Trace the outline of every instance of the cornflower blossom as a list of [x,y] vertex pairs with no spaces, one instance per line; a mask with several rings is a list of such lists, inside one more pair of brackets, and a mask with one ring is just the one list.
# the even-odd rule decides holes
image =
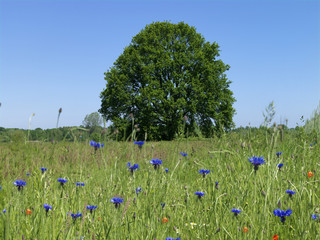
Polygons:
[[290,190],[286,190],[286,193],[290,194],[289,195],[289,197],[291,197],[297,192]]
[[135,190],[137,195],[139,195],[139,192],[143,191],[142,190],[142,189],[143,188],[139,187]]
[[320,215],[317,215],[313,214],[312,216],[311,214],[312,219],[320,221]]
[[277,152],[276,155],[278,158],[282,155],[282,152]]
[[94,146],[95,151],[97,151],[97,149],[102,148],[104,147],[104,143],[99,143],[98,141],[98,143],[92,140],[91,139],[90,144],[93,148]]
[[94,209],[98,208],[97,207],[97,205],[88,205],[87,207],[88,211],[89,209],[91,214],[92,214]]
[[139,169],[139,165],[137,164],[133,164],[132,166],[130,162],[127,163],[127,167],[131,172],[132,175],[136,169]]
[[280,171],[284,164],[282,163],[278,164],[277,167],[279,168],[279,172]]
[[167,236],[166,240],[181,240],[179,237],[175,239],[176,238],[168,237]]
[[285,211],[280,209],[277,209],[273,211],[274,215],[279,217],[281,218],[281,222],[284,223],[286,219],[284,218],[287,216],[289,216],[294,212],[290,209],[289,209]]
[[27,177],[28,176],[32,175],[30,173],[26,173]]
[[[78,210],[77,214],[75,214],[71,213],[71,217],[72,217],[74,221],[78,218],[82,216],[82,215]],[[66,214],[69,215],[69,212]]]
[[165,203],[161,203],[162,209],[165,207]]
[[258,157],[254,156],[251,158],[249,158],[249,161],[253,164],[255,172],[257,171],[260,165],[265,163],[265,162],[262,156]]
[[118,208],[119,207],[122,202],[123,204],[123,199],[122,198],[114,197],[110,200],[110,201],[115,204],[115,208]]
[[232,209],[231,211],[233,212],[236,217],[241,211],[240,209],[239,209]]
[[219,182],[217,180],[215,183],[215,187],[218,191],[219,187]]
[[18,191],[22,190],[23,188],[26,184],[26,182],[22,180],[17,180],[12,183],[18,187]]
[[159,167],[162,163],[162,160],[156,159],[152,159],[152,160],[148,162],[152,164],[153,164],[155,170],[159,168]]
[[197,195],[200,200],[205,194],[206,193],[202,192],[196,191],[195,194],[196,195]]
[[209,174],[210,172],[210,170],[209,170],[202,169],[198,171],[200,172],[198,173],[203,174],[203,178],[205,178],[206,174]]
[[189,154],[182,152],[180,152],[180,154],[184,157],[185,157]]
[[61,186],[65,186],[63,185],[69,180],[60,178],[56,181],[60,182]]
[[168,169],[167,167],[165,170],[167,174],[169,170]]
[[77,186],[85,186],[85,183],[81,182],[77,182],[76,185]]
[[141,149],[144,143],[144,141],[134,141],[134,144],[138,145],[139,149]]
[[49,210],[51,209],[52,211],[52,206],[47,204],[45,204],[43,205],[46,211],[46,215],[47,215]]
[[42,171],[42,175],[46,170],[47,172],[47,168],[41,167],[40,170]]

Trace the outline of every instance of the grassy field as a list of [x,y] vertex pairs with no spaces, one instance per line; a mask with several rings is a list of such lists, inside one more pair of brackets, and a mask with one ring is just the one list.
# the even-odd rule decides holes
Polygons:
[[[7,143],[0,146],[1,165],[0,218],[0,239],[155,239],[160,240],[170,237],[183,239],[276,239],[278,234],[278,239],[320,239],[319,219],[314,220],[311,216],[320,212],[319,191],[319,179],[320,149],[317,144],[312,146],[305,138],[289,136],[285,136],[281,143],[279,131],[256,135],[250,132],[225,135],[204,141],[147,142],[140,148],[132,142],[105,142],[104,147],[96,151],[87,143],[33,143],[21,144]],[[254,156],[263,156],[265,163],[260,165],[256,171],[248,159]],[[286,217],[284,222],[273,212],[277,209],[285,210],[292,209],[292,215]],[[139,168],[132,173],[127,166],[127,162],[139,164]],[[149,161],[153,159],[162,159],[162,164],[156,169]],[[118,207],[110,201],[114,197],[122,198],[123,202]],[[17,180],[23,180],[27,184],[19,189],[13,183]],[[204,177],[199,172],[203,169],[212,171]],[[58,182],[59,177],[68,180],[64,185]],[[92,212],[86,208],[91,205],[98,206]],[[49,204],[53,208],[47,211],[43,204]],[[296,191],[291,197],[285,190]],[[236,215],[231,209],[240,209],[240,213]],[[70,215],[80,212],[81,216],[77,218]],[[201,197],[196,195],[197,190],[205,194]],[[278,158],[276,152],[283,152]],[[41,167],[47,168],[47,171],[41,171]],[[188,153],[183,157],[180,152]],[[277,166],[283,163],[281,170]],[[135,191],[140,186],[141,191]]]

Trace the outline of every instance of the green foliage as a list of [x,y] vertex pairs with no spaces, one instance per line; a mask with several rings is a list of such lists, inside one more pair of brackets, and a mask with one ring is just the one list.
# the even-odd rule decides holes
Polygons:
[[311,118],[306,120],[304,127],[305,131],[308,133],[312,133],[314,137],[314,141],[317,142],[317,140],[320,136],[320,102],[317,108],[316,108],[312,114]]
[[[276,129],[246,127],[224,134],[222,138],[215,137],[206,141],[178,141],[146,142],[141,149],[132,143],[110,142],[94,154],[94,149],[87,143],[36,143],[24,144],[12,155],[11,143],[0,144],[0,148],[2,159],[0,180],[2,188],[0,192],[0,239],[20,239],[107,239],[164,239],[171,237],[185,239],[270,239],[276,234],[283,239],[320,239],[319,222],[312,219],[311,214],[319,214],[319,174],[317,170],[319,160],[320,146],[309,146],[307,140],[303,143],[294,129],[285,129],[287,136],[282,143]],[[264,156],[266,163],[260,166],[256,174],[248,160],[252,155]],[[272,212],[279,208],[283,210],[292,209],[293,213],[283,224]],[[163,159],[163,164],[157,171],[147,162],[153,158]],[[123,198],[124,202],[117,210],[109,200],[115,196]],[[19,192],[12,182],[17,179],[22,179],[28,184]],[[132,175],[126,166],[127,161],[141,165]],[[74,221],[66,215],[69,211],[73,213],[82,212],[82,217]],[[204,178],[197,172],[201,169],[208,169],[212,172]],[[65,178],[69,181],[63,187],[57,182],[57,178]],[[86,205],[98,205],[92,214],[86,209]],[[237,217],[230,211],[234,208],[241,209],[241,213]],[[291,198],[285,192],[288,188],[297,192]],[[52,206],[47,215],[42,205],[46,203]],[[195,191],[201,191],[206,194],[200,199],[195,196]],[[181,159],[180,151],[187,152],[188,156]],[[85,187],[76,186],[75,182],[85,182]],[[142,187],[142,192],[137,196],[135,188]],[[47,167],[47,171],[42,174],[39,167]],[[315,175],[309,179],[307,171],[312,171]],[[285,163],[280,172],[277,166],[280,163]],[[168,219],[167,223],[160,222],[164,216]],[[249,231],[245,234],[242,227],[247,227]],[[279,158],[275,152],[284,152]],[[219,188],[215,187],[215,181],[219,181]],[[26,216],[27,208],[33,212]],[[166,203],[165,208],[161,207],[160,203]],[[167,174],[165,168],[169,169]]]
[[[147,26],[133,38],[130,44],[118,58],[111,69],[104,74],[107,82],[106,88],[102,91],[100,96],[102,101],[100,112],[107,120],[111,120],[116,128],[123,134],[131,125],[130,113],[134,115],[135,121],[141,130],[136,137],[143,138],[147,132],[148,139],[167,140],[173,139],[175,135],[181,135],[181,129],[184,128],[184,136],[187,132],[191,135],[200,129],[202,134],[208,138],[220,129],[229,130],[233,127],[232,117],[235,111],[232,106],[235,100],[229,86],[231,82],[226,77],[225,72],[229,69],[229,65],[224,64],[219,58],[219,47],[217,43],[208,43],[202,35],[196,32],[195,28],[181,22],[177,24],[166,22],[155,22]],[[183,119],[186,115],[188,119],[187,124]]]

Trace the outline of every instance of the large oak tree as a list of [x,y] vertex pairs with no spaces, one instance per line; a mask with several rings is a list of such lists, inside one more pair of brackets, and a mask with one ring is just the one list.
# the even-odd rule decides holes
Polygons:
[[136,35],[115,62],[113,67],[105,73],[106,87],[100,94],[102,102],[100,112],[107,120],[111,120],[116,128],[123,130],[132,124],[128,114],[133,113],[135,125],[139,123],[140,133],[143,137],[146,131],[149,138],[154,139],[172,140],[182,128],[190,134],[194,133],[196,129],[206,136],[212,136],[215,131],[228,130],[233,126],[233,116],[235,112],[232,106],[235,100],[232,92],[229,88],[230,82],[224,73],[230,68],[219,59],[219,47],[217,43],[207,42],[201,34],[197,33],[195,28],[183,22],[176,24],[165,22],[155,22],[145,27],[141,32]]

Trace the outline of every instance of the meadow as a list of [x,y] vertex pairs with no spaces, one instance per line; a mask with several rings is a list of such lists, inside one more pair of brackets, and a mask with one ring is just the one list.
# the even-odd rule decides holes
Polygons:
[[[47,142],[25,143],[4,143],[0,145],[1,168],[0,215],[0,239],[151,239],[164,240],[168,238],[181,239],[320,239],[319,216],[320,209],[319,194],[319,181],[320,147],[305,136],[297,134],[286,135],[281,139],[280,129],[275,128],[270,130],[256,133],[250,131],[223,134],[220,138],[214,138],[194,141],[187,139],[165,142],[146,142],[140,147],[132,142],[105,141],[103,147],[96,150],[88,143]],[[276,209],[287,210],[292,209],[290,216],[279,217],[274,213]],[[249,161],[256,155],[265,162],[256,167]],[[163,160],[157,168],[149,162],[153,159]],[[13,183],[17,180],[23,180],[27,184],[20,187]],[[129,170],[128,161],[131,167],[138,163],[140,168]],[[112,198],[119,198],[124,200],[116,204]],[[209,170],[208,174],[198,172],[202,169]],[[57,179],[66,179],[65,184]],[[290,195],[286,190],[294,190]]]

